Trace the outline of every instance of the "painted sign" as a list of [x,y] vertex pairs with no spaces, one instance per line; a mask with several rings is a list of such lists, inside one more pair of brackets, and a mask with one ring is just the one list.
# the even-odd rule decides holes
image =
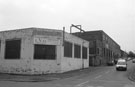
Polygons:
[[55,39],[51,38],[47,38],[35,37],[34,40],[34,44],[43,44],[56,45],[60,45],[60,40]]

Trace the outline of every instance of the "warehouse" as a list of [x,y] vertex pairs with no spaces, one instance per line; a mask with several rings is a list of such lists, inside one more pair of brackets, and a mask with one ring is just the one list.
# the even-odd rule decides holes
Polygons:
[[75,35],[88,41],[89,41],[90,45],[89,46],[89,56],[90,54],[89,61],[89,65],[91,66],[106,65],[112,65],[115,59],[116,61],[120,56],[121,58],[121,50],[119,44],[118,44],[109,36],[103,31],[102,30],[98,30],[96,31],[87,31],[83,33],[77,32],[79,33],[72,33]]
[[0,73],[6,73],[25,74],[39,74],[56,73],[60,73],[72,70],[78,69],[85,68],[89,67],[89,42],[87,41],[70,34],[65,32],[62,30],[47,29],[41,28],[24,28],[26,29],[21,29],[5,31],[1,31],[0,34]]

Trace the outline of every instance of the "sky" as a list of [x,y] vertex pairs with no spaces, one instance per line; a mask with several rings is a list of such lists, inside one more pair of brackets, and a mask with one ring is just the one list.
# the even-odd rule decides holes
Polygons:
[[[46,28],[62,30],[63,27],[65,27],[67,32],[69,32],[71,24],[78,25],[82,25],[82,29],[86,31],[102,30],[107,33],[110,37],[120,45],[122,50],[127,51],[131,51],[135,52],[135,0],[0,0],[0,31],[18,29],[32,27]],[[73,32],[77,32],[79,30],[73,29],[72,33]]]

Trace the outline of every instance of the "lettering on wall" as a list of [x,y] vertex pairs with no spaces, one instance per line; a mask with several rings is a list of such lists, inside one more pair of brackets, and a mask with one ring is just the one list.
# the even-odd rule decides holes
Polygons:
[[34,44],[45,44],[56,45],[60,45],[60,40],[56,39],[47,38],[35,37],[34,40]]

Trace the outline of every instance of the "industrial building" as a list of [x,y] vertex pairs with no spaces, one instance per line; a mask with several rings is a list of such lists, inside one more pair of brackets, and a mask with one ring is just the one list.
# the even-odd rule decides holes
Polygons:
[[125,51],[121,50],[121,57],[123,58],[127,58],[128,57],[128,53]]
[[41,28],[27,28],[23,29],[19,29],[6,31],[1,31],[0,34],[0,73],[5,73],[24,74],[39,74],[56,73],[60,73],[68,71],[77,69],[88,68],[89,66],[89,41],[87,41],[71,34],[67,33],[62,30],[49,29]]
[[89,41],[90,45],[89,46],[89,65],[91,66],[106,65],[112,65],[114,61],[118,59],[120,56],[121,58],[121,49],[119,45],[120,44],[118,44],[109,36],[103,31],[102,30],[98,30],[96,31],[87,31],[82,33],[82,32],[73,33],[73,35],[75,35],[79,37],[88,41]]

